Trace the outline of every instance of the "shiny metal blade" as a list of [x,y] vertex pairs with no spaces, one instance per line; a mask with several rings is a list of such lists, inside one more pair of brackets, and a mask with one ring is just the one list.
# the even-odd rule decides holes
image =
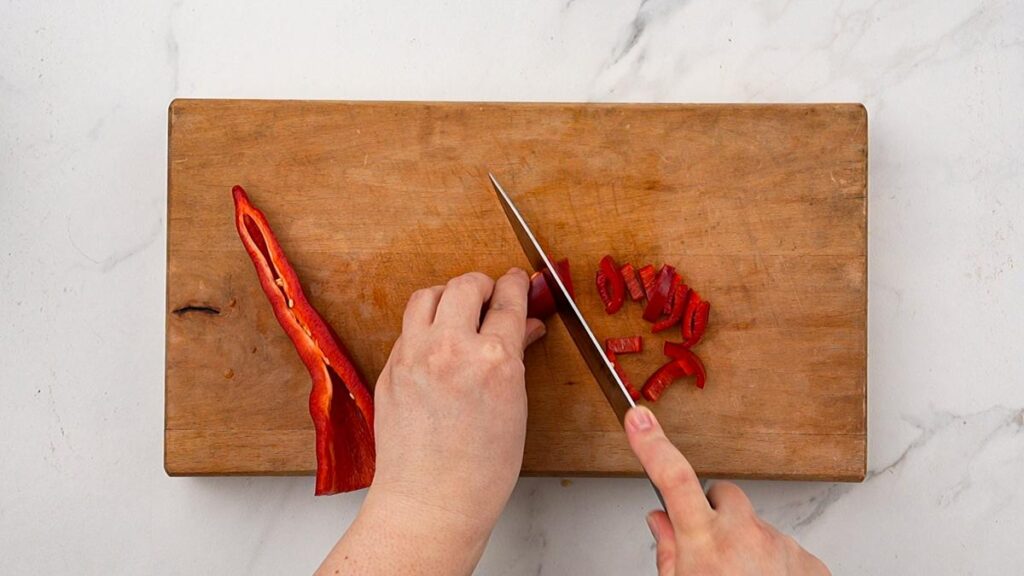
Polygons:
[[[554,279],[557,287],[552,293],[558,313],[571,337],[620,422],[624,421],[625,414],[635,404],[604,352],[603,348],[597,339],[573,300],[561,279],[555,272],[548,276]],[[490,179],[506,215],[521,246],[535,271],[547,270],[556,271],[552,261],[540,246],[532,231],[514,204],[493,175],[489,173]]]

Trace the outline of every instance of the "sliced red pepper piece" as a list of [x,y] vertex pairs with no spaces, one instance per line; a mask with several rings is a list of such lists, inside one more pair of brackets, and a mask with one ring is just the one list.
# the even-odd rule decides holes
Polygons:
[[678,273],[673,273],[672,283],[669,292],[669,294],[662,311],[662,314],[667,315],[671,314],[673,306],[677,286],[681,283],[682,279]]
[[315,447],[317,463],[315,494],[320,495],[331,494],[364,488],[370,484],[375,473],[374,412],[373,401],[367,387],[336,334],[306,299],[298,278],[278,242],[264,214],[252,204],[243,188],[236,185],[232,190],[235,207],[235,224],[241,240],[255,267],[259,281],[279,323],[290,338],[312,379],[309,407],[316,434]]
[[657,277],[653,290],[648,292],[648,301],[643,314],[643,318],[649,322],[656,322],[661,315],[675,276],[675,268],[666,264],[662,268]]
[[699,388],[703,389],[706,381],[706,370],[700,358],[682,343],[665,342],[663,350],[664,354],[678,362],[682,362],[690,372],[689,375],[695,375],[697,379],[695,385]]
[[625,282],[612,256],[606,255],[601,260],[599,265],[600,275],[596,277],[598,291],[604,305],[606,313],[614,314],[620,310],[625,300]]
[[656,280],[656,273],[653,265],[648,264],[644,266],[637,271],[644,290],[644,295],[646,298],[650,298],[653,291]]
[[636,272],[631,263],[624,263],[620,269],[620,273],[625,283],[630,298],[634,301],[642,300],[645,296],[645,291],[637,279]]
[[605,347],[607,351],[618,354],[635,353],[642,352],[643,346],[643,337],[638,335],[629,337],[611,338],[605,340]]
[[574,288],[568,259],[562,259],[554,263],[559,277],[562,281],[571,297],[575,298]]
[[641,396],[641,392],[635,388],[627,374],[617,359],[616,353],[610,350],[605,350],[609,360],[612,364],[616,373],[619,377],[631,398],[634,400],[638,400]]
[[684,377],[690,375],[687,364],[682,361],[676,360],[672,360],[662,366],[649,377],[642,388],[642,393],[643,397],[652,402],[657,401],[665,390],[676,380]]
[[700,301],[692,312],[688,318],[684,318],[684,325],[683,329],[684,339],[682,346],[691,347],[700,342],[708,323],[710,307],[710,303],[706,301]]
[[[554,281],[549,277],[550,273],[545,270],[536,272],[530,276],[530,286],[528,294],[527,316],[540,319],[545,319],[553,315],[556,310],[555,303],[549,283]],[[568,259],[562,259],[555,263],[560,278],[571,296],[575,298]]]
[[652,326],[652,332],[657,333],[672,327],[681,321],[690,291],[687,285],[679,282],[676,286],[673,298],[673,306],[669,316],[659,320]]

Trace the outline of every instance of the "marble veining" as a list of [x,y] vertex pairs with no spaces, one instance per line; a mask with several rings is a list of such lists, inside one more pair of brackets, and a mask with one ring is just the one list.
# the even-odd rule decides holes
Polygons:
[[[101,3],[9,2],[0,6],[0,312],[0,551],[2,573],[310,573],[357,511],[363,494],[314,500],[309,478],[168,478],[161,470],[167,106],[173,97],[691,102],[864,102],[869,111],[869,474],[862,484],[743,482],[759,513],[821,556],[837,574],[1010,574],[1024,565],[1024,433],[1024,237],[1024,106],[1024,3],[1011,0],[974,0],[938,3],[922,0],[726,1],[619,0],[327,3],[311,0],[274,4],[180,0],[113,0]],[[480,564],[480,575],[653,574],[652,543],[642,518],[657,502],[640,480],[522,478]]]

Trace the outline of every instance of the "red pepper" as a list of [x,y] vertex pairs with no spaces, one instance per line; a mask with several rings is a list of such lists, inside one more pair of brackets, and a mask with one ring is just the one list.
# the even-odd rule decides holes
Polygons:
[[562,281],[571,297],[575,298],[573,283],[568,259],[562,259],[554,263],[559,277]]
[[374,412],[373,401],[367,387],[336,334],[306,299],[296,273],[289,263],[264,214],[253,205],[242,187],[236,185],[232,190],[235,207],[235,224],[241,240],[255,267],[262,289],[269,300],[277,320],[291,340],[311,376],[312,382],[309,407],[316,434],[315,444],[317,464],[315,494],[320,495],[349,491],[367,487],[371,482],[375,473]]
[[684,315],[682,331],[684,339],[682,346],[691,347],[695,345],[701,340],[708,323],[710,307],[710,303],[706,301],[697,301],[699,302],[691,308],[688,304],[686,316]]
[[668,297],[662,310],[662,314],[669,315],[672,311],[677,286],[681,283],[682,279],[678,272],[673,274],[672,282]]
[[657,333],[672,327],[677,323],[681,321],[690,291],[687,285],[681,282],[676,285],[675,292],[673,298],[673,306],[669,316],[659,320],[652,326],[652,332]]
[[631,337],[610,338],[605,340],[605,347],[607,351],[618,354],[635,353],[642,352],[643,346],[643,336],[633,336]]
[[643,313],[643,318],[649,322],[656,322],[661,315],[667,298],[668,298],[675,276],[675,270],[672,266],[665,264],[658,274],[653,290],[648,291],[648,302]]
[[610,314],[614,314],[620,310],[625,300],[625,292],[626,294],[625,282],[617,266],[611,256],[606,256],[601,259],[599,267],[600,269],[599,274],[596,278],[598,291],[604,305],[606,313]]
[[[548,277],[550,273],[545,270],[536,272],[530,276],[530,286],[528,294],[527,316],[540,319],[546,319],[555,313],[556,309],[554,300],[549,283],[554,280]],[[575,297],[569,266],[568,259],[562,259],[555,263],[559,276],[571,296]]]
[[664,354],[678,362],[683,362],[689,371],[687,374],[696,376],[696,380],[695,385],[699,388],[703,389],[706,381],[706,370],[700,358],[683,344],[670,342],[665,342],[663,350]]
[[617,360],[616,353],[610,350],[605,350],[609,360],[612,364],[616,373],[619,377],[631,398],[634,400],[638,400],[641,395],[640,391],[635,388],[632,383],[627,374]]
[[673,360],[662,366],[649,377],[642,388],[642,393],[643,397],[652,402],[657,401],[665,390],[676,380],[689,375],[687,365],[680,361]]
[[634,301],[639,301],[645,297],[645,291],[637,279],[636,273],[631,263],[626,263],[621,266],[620,272],[624,281],[630,297]]
[[644,294],[646,298],[650,298],[653,291],[656,280],[656,273],[653,265],[648,264],[644,266],[637,271],[644,289]]

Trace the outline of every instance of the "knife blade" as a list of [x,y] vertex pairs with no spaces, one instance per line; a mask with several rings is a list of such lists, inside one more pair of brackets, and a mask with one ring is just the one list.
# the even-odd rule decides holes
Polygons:
[[[578,308],[558,274],[553,273],[546,275],[550,285],[552,279],[555,283],[552,293],[558,314],[579,351],[621,424],[624,422],[626,411],[636,406],[596,337]],[[511,199],[498,182],[494,175],[489,173],[490,180],[497,194],[503,209],[523,250],[526,254],[534,271],[555,270],[553,262],[542,248],[529,226]]]

